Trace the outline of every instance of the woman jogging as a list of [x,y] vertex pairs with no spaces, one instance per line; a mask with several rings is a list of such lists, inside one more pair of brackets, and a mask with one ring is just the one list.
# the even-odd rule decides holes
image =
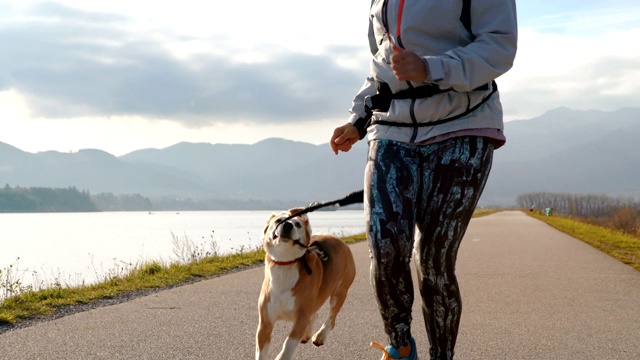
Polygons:
[[452,359],[462,310],[461,298],[455,271],[457,251],[490,172],[493,150],[505,144],[502,109],[495,79],[512,68],[517,46],[517,23],[515,0],[373,0],[370,12],[369,42],[372,56],[369,75],[354,99],[348,123],[335,129],[330,144],[334,153],[349,151],[354,143],[367,136],[369,145],[368,160],[365,171],[365,207],[366,229],[371,255],[371,281],[390,345],[371,344],[384,352],[383,359],[417,360],[418,352],[411,330],[414,289],[409,267],[413,251],[422,303],[424,321],[430,344],[430,359]]

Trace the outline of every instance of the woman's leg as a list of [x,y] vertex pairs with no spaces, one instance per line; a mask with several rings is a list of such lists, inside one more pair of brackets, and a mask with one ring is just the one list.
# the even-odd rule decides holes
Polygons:
[[365,173],[365,205],[366,229],[371,255],[371,279],[386,333],[389,337],[391,345],[398,348],[409,344],[411,336],[410,327],[412,318],[411,314],[414,294],[410,265],[414,239],[415,222],[414,209],[419,176],[416,176],[415,148],[405,144],[390,141],[381,140],[369,142],[369,156]]
[[490,140],[482,137],[461,137],[423,147],[423,163],[421,187],[418,194],[417,212],[416,255],[415,260],[419,286],[423,304],[423,314],[426,328],[430,342],[430,351],[431,359],[452,359],[459,326],[462,308],[461,298],[455,271],[455,264],[459,245],[487,180],[492,162],[493,146]]

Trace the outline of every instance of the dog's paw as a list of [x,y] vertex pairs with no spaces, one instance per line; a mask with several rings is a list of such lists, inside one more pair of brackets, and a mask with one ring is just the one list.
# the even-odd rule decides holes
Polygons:
[[325,340],[326,335],[324,330],[322,329],[315,333],[312,339],[312,343],[317,347],[319,347],[325,344]]

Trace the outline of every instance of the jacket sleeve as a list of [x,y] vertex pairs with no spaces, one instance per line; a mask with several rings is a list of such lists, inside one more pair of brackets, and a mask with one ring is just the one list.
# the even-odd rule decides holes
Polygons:
[[[365,82],[353,100],[350,110],[350,114],[349,123],[355,125],[359,132],[362,139],[366,133],[366,125],[365,120],[366,114],[365,112],[364,101],[367,96],[371,96],[376,94],[375,82],[372,76],[366,78]],[[369,20],[368,37],[371,54],[375,56],[378,50],[377,43],[374,33],[371,18]],[[371,4],[372,6],[375,0],[371,0]]]
[[374,78],[370,76],[366,78],[365,82],[355,97],[354,97],[350,111],[350,115],[349,122],[353,125],[358,129],[360,135],[360,139],[362,139],[366,133],[366,121],[365,102],[365,98],[376,94],[376,90]]
[[517,17],[515,0],[471,0],[471,29],[473,40],[468,45],[455,48],[440,56],[428,56],[424,58],[429,70],[428,81],[436,84],[443,89],[451,88],[460,92],[466,92],[488,83],[507,72],[513,65],[517,48]]

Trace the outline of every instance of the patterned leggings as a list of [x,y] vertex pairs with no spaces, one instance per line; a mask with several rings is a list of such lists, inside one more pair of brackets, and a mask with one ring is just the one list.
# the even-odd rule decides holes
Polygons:
[[490,172],[494,146],[489,138],[465,136],[427,145],[419,146],[379,139],[370,143],[365,176],[365,203],[366,229],[371,255],[371,279],[386,332],[392,345],[397,347],[409,344],[414,294],[410,263],[413,250],[422,302],[423,315],[430,344],[431,359],[452,359],[462,310],[461,297],[455,273],[455,263],[459,246]]

